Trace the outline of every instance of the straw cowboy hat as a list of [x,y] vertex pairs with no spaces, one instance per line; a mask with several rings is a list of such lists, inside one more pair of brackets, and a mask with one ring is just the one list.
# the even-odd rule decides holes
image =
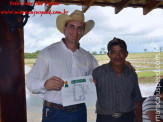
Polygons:
[[84,35],[85,35],[93,28],[95,23],[94,22],[93,20],[88,20],[90,21],[85,22],[84,17],[84,15],[82,11],[76,10],[74,12],[69,15],[65,14],[62,14],[57,17],[56,22],[57,27],[60,32],[64,34],[64,32],[63,28],[67,22],[72,20],[79,21],[85,24],[85,28]]

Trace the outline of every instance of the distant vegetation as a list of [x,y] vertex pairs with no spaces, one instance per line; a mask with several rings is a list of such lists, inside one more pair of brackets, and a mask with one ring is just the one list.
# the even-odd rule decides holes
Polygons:
[[[40,51],[38,50],[39,51],[33,52],[33,53],[24,53],[24,57],[25,59],[36,59]],[[93,51],[93,52],[87,51],[93,55],[106,55],[107,54],[107,51],[106,51],[107,49],[104,48],[101,48],[101,50],[98,52],[97,51]],[[144,53],[149,53],[149,54],[154,52],[148,52],[148,50],[147,49],[144,49],[144,53],[141,53],[142,54],[144,55]],[[163,52],[163,47],[159,47],[159,50],[160,52]],[[140,54],[140,53],[135,53],[135,54]],[[156,50],[156,48],[154,48]],[[157,52],[157,51],[156,51]],[[146,55],[146,54],[145,54]]]
[[27,59],[36,59],[40,51],[37,51],[33,53],[24,53],[24,58]]

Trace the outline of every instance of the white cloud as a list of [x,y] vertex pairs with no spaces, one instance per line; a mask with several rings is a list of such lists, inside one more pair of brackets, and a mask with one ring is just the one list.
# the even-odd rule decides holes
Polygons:
[[[153,38],[154,37],[159,37],[159,40],[163,38],[162,32],[163,34],[163,25],[162,21],[163,15],[163,10],[161,9],[157,9],[144,16],[143,14],[143,10],[139,8],[133,9],[135,8],[126,8],[122,10],[119,14],[114,14],[114,8],[110,7],[100,7],[94,6],[96,7],[90,7],[86,13],[85,14],[85,20],[87,21],[91,19],[95,20],[95,26],[91,32],[81,39],[81,46],[85,48],[86,50],[95,51],[99,52],[101,48],[105,47],[106,48],[108,42],[114,37],[118,37],[124,39],[127,43],[129,48],[128,48],[131,52],[142,51],[143,51],[144,47],[149,48],[150,51],[151,45],[153,43],[149,43],[141,44],[140,46],[139,42],[144,42]],[[25,27],[25,52],[29,52],[39,50],[51,44],[60,40],[63,36],[57,29],[56,26],[56,19],[57,15],[42,15],[40,18],[40,15],[36,15],[30,17]],[[64,8],[65,9],[70,13],[77,9],[81,10],[81,6],[64,5],[60,5],[58,6],[54,6],[52,7],[52,11],[60,10],[61,12]],[[36,10],[44,11],[44,6],[36,6],[35,9]],[[159,43],[156,39],[154,43],[155,44],[159,44]],[[137,46],[140,48],[135,49],[135,46]],[[138,42],[138,43],[134,43],[135,41]]]

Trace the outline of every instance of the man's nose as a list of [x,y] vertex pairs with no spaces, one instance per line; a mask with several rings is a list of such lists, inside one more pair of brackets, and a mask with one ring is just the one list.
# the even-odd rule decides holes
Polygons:
[[73,33],[75,35],[76,35],[78,30],[76,29],[78,28],[74,28]]
[[120,53],[116,53],[116,57],[120,57]]

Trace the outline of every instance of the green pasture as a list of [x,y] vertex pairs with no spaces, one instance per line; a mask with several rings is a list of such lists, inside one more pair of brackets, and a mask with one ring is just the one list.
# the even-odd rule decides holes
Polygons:
[[[139,81],[140,82],[154,82],[156,78],[156,72],[154,72],[160,70],[159,74],[160,74],[161,77],[163,77],[163,52],[158,52],[154,53],[154,52],[152,53],[132,53],[128,55],[127,61],[129,61],[135,68],[136,69]],[[99,65],[101,65],[109,62],[109,57],[108,59],[107,55],[94,55],[94,56],[98,62]],[[25,64],[31,67],[33,66],[36,59],[25,59]]]
[[31,67],[33,67],[34,63],[35,63],[36,59],[24,59],[25,61],[25,65],[27,65]]

